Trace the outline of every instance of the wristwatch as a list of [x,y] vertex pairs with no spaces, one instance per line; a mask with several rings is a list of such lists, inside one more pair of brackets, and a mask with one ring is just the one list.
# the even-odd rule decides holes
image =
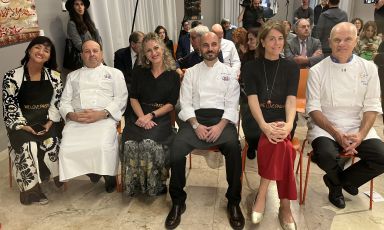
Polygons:
[[197,122],[193,124],[192,123],[192,127],[195,131],[197,129],[200,124]]

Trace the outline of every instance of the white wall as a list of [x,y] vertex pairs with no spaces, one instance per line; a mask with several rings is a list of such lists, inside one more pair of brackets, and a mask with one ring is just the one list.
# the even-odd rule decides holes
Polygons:
[[374,8],[373,4],[365,4],[364,5],[363,0],[355,0],[354,3],[353,12],[351,12],[351,16],[349,18],[350,20],[356,17],[357,17],[361,18],[364,22],[369,21],[373,21],[374,19],[373,14],[374,16]]

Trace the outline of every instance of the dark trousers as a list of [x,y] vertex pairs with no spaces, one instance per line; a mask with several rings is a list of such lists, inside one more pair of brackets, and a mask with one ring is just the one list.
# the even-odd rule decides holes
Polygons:
[[331,181],[336,185],[342,185],[346,184],[351,185],[357,188],[384,172],[384,143],[379,139],[368,139],[363,141],[356,149],[358,152],[357,156],[360,160],[344,170],[344,166],[348,158],[343,158],[337,157],[342,150],[341,146],[338,143],[331,139],[326,137],[317,137],[312,143],[314,153],[313,160],[317,163],[320,168],[324,170]]
[[184,204],[186,200],[187,196],[186,192],[184,190],[186,183],[185,173],[186,157],[193,149],[207,149],[214,146],[218,146],[221,152],[225,157],[227,181],[229,186],[226,195],[229,203],[236,205],[240,203],[241,197],[241,178],[240,180],[242,170],[241,151],[240,143],[238,139],[236,129],[233,124],[228,124],[224,129],[219,139],[214,143],[209,143],[199,140],[191,126],[189,124],[183,123],[187,125],[182,126],[175,138],[171,147],[171,176],[169,190],[173,204]]

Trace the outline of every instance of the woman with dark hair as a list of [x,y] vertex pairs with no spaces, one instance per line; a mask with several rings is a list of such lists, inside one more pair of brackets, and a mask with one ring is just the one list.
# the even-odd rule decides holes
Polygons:
[[180,82],[179,75],[175,72],[176,67],[175,62],[162,40],[154,33],[148,33],[144,38],[142,44],[142,50],[140,57],[141,67],[135,68],[132,74],[133,80],[131,88],[129,101],[133,111],[128,117],[122,136],[123,149],[121,155],[123,186],[124,194],[131,196],[138,193],[142,193],[152,196],[166,194],[167,190],[165,183],[168,175],[167,164],[169,160],[169,153],[168,146],[172,141],[174,135],[171,122],[171,114],[179,96]]
[[81,47],[84,41],[90,40],[94,40],[101,44],[102,44],[102,41],[98,31],[95,26],[95,25],[90,16],[87,10],[90,5],[90,0],[67,0],[65,6],[69,14],[70,18],[67,25],[67,36],[72,42],[75,48],[81,53]]
[[[251,113],[248,103],[247,95],[246,95],[244,87],[244,81],[241,77],[243,76],[240,74],[240,84],[241,88],[240,99],[240,110],[242,121],[242,126],[245,138],[248,144],[247,157],[250,159],[254,159],[256,155],[256,151],[260,134],[260,132],[254,132],[259,129],[257,124]],[[257,40],[258,32],[258,28],[250,28],[247,33],[247,38],[246,42],[248,46],[247,52],[242,56],[241,61],[241,72],[243,71],[246,63],[255,59],[256,50],[258,42]]]
[[156,27],[155,32],[162,40],[170,52],[173,58],[174,56],[174,52],[173,41],[169,39],[166,28],[163,26],[160,25]]
[[3,109],[4,121],[10,142],[10,155],[13,166],[13,173],[20,190],[20,202],[25,205],[34,203],[47,204],[48,200],[44,193],[43,193],[39,184],[50,179],[52,177],[57,187],[63,186],[58,177],[58,156],[60,137],[59,125],[60,117],[58,108],[63,86],[60,77],[60,73],[54,70],[57,69],[55,47],[49,38],[43,36],[39,36],[32,40],[26,49],[24,58],[21,61],[22,66],[12,70],[6,73],[3,80]]
[[293,218],[290,206],[290,200],[297,200],[297,195],[294,171],[294,162],[296,154],[292,146],[290,135],[294,125],[296,110],[296,99],[299,77],[299,68],[295,62],[280,57],[286,41],[286,35],[282,24],[275,21],[268,21],[263,26],[259,32],[259,43],[257,47],[257,59],[246,63],[242,73],[245,84],[245,90],[248,96],[248,103],[252,114],[258,125],[261,134],[258,144],[257,154],[258,172],[261,177],[258,191],[252,209],[252,223],[257,224],[262,221],[266,206],[266,198],[270,181],[274,180],[276,181],[280,204],[278,215],[279,222],[283,229],[297,229],[296,224]]
[[364,24],[362,19],[360,18],[355,18],[351,20],[351,23],[355,25],[357,30],[357,34],[359,37],[361,30],[362,32],[363,26]]
[[380,36],[377,36],[377,27],[375,22],[373,21],[369,21],[365,23],[361,32],[359,41],[356,47],[356,51],[359,56],[367,60],[373,60],[374,57],[377,53],[377,51],[382,40]]

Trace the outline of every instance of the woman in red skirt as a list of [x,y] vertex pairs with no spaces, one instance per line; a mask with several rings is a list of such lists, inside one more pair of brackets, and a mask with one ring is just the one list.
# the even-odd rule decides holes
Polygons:
[[261,176],[259,189],[252,208],[252,222],[256,224],[261,222],[265,210],[267,191],[271,180],[276,181],[280,201],[280,205],[278,218],[283,229],[296,229],[296,224],[293,218],[290,207],[290,200],[297,200],[297,194],[294,173],[294,168],[295,152],[292,147],[290,139],[290,133],[293,127],[295,121],[296,105],[296,99],[299,77],[299,68],[295,62],[280,57],[284,47],[286,39],[283,26],[279,23],[275,21],[270,21],[264,24],[259,34],[259,41],[257,49],[257,59],[245,64],[242,74],[245,84],[245,90],[248,97],[248,103],[253,116],[257,123],[262,133],[259,141],[257,155],[259,176]]

